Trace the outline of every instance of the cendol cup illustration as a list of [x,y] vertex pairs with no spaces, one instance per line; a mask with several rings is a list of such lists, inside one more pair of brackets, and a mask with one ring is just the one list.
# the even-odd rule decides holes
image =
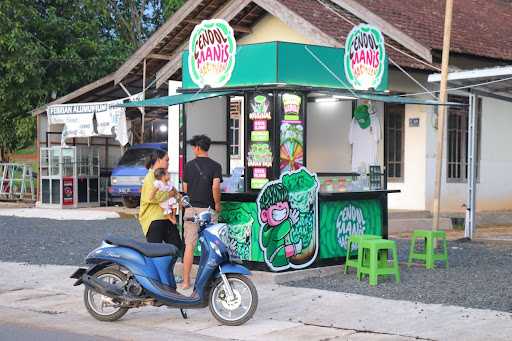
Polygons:
[[223,209],[218,220],[227,224],[229,228],[229,234],[230,246],[232,250],[236,251],[240,258],[246,260],[250,259],[251,241],[251,231],[254,220],[250,213],[241,207],[235,207],[237,206],[229,207],[229,205]]
[[292,257],[289,262],[297,265],[307,263],[314,258],[318,247],[318,223],[317,219],[318,209],[318,197],[319,183],[317,177],[302,167],[299,171],[285,173],[282,177],[282,182],[288,193],[289,202],[292,209],[298,210],[299,216],[297,223],[293,225],[291,232],[291,240],[295,243],[302,242],[302,252]]
[[283,94],[282,98],[283,104],[284,116],[285,120],[298,120],[300,119],[299,112],[300,114],[301,97],[293,94]]
[[265,113],[267,110],[266,97],[262,95],[258,95],[254,97],[254,111],[257,113]]

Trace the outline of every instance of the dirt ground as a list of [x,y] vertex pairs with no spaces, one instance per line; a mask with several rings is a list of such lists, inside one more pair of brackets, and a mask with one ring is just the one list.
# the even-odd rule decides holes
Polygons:
[[[486,225],[484,226],[478,226],[473,239],[478,240],[501,241],[508,241],[512,242],[512,225],[491,226]],[[122,206],[111,206],[107,207],[90,208],[87,210],[103,210],[115,212],[119,214],[121,218],[127,219],[132,218],[136,218],[138,213],[138,208],[133,209],[129,209]],[[16,202],[0,201],[0,208],[27,208],[34,207],[34,204],[20,201]],[[456,240],[464,238],[464,230],[456,228],[451,230],[446,230],[448,240]],[[392,237],[409,239],[413,232],[401,232],[401,233],[389,235]]]
[[[505,226],[489,226],[477,227],[475,234],[473,239],[478,240],[508,241],[512,242],[512,225],[507,225]],[[451,230],[446,230],[448,240],[456,240],[464,238],[464,229],[453,229]],[[410,238],[413,232],[402,232],[391,236],[398,238]]]

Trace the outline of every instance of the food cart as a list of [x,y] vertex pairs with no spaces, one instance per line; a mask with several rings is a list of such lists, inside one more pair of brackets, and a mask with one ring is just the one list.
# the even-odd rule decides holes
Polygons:
[[[182,86],[177,95],[129,103],[122,106],[167,106],[180,105],[180,127],[169,127],[170,134],[180,135],[180,163],[194,158],[184,141],[196,133],[208,134],[213,141],[209,156],[222,164],[226,177],[219,220],[228,224],[231,247],[246,261],[274,272],[337,263],[345,256],[348,237],[352,234],[388,235],[388,194],[396,191],[387,190],[381,133],[383,118],[383,102],[395,102],[397,97],[387,96],[388,66],[382,33],[366,25],[357,26],[347,38],[346,49],[284,42],[272,42],[237,46],[228,23],[213,19],[196,26],[189,43],[189,51],[184,51],[182,59]],[[230,101],[241,98],[243,111],[240,119],[243,147],[243,178],[230,165],[229,146],[224,134],[229,131]],[[400,98],[401,103],[432,104],[427,101]],[[374,110],[361,119],[358,115],[361,107]],[[179,156],[170,154],[171,163]]]

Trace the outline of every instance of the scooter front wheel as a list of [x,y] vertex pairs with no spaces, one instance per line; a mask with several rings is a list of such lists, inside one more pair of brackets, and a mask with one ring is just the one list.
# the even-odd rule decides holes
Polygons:
[[214,283],[210,292],[209,303],[209,307],[212,314],[218,321],[225,325],[235,326],[243,324],[251,318],[257,309],[258,301],[258,295],[255,287],[251,280],[243,275],[235,274],[227,274],[226,276],[233,292],[233,298],[230,299],[222,278],[218,278]]

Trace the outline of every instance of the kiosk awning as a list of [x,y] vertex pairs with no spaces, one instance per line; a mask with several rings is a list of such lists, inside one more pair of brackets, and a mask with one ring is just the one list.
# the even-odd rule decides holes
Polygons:
[[235,91],[218,91],[220,92],[196,93],[179,94],[177,95],[154,98],[140,101],[135,101],[124,103],[117,105],[119,107],[166,107],[175,105],[180,104],[193,102],[205,99],[217,97],[232,94],[237,92]]

